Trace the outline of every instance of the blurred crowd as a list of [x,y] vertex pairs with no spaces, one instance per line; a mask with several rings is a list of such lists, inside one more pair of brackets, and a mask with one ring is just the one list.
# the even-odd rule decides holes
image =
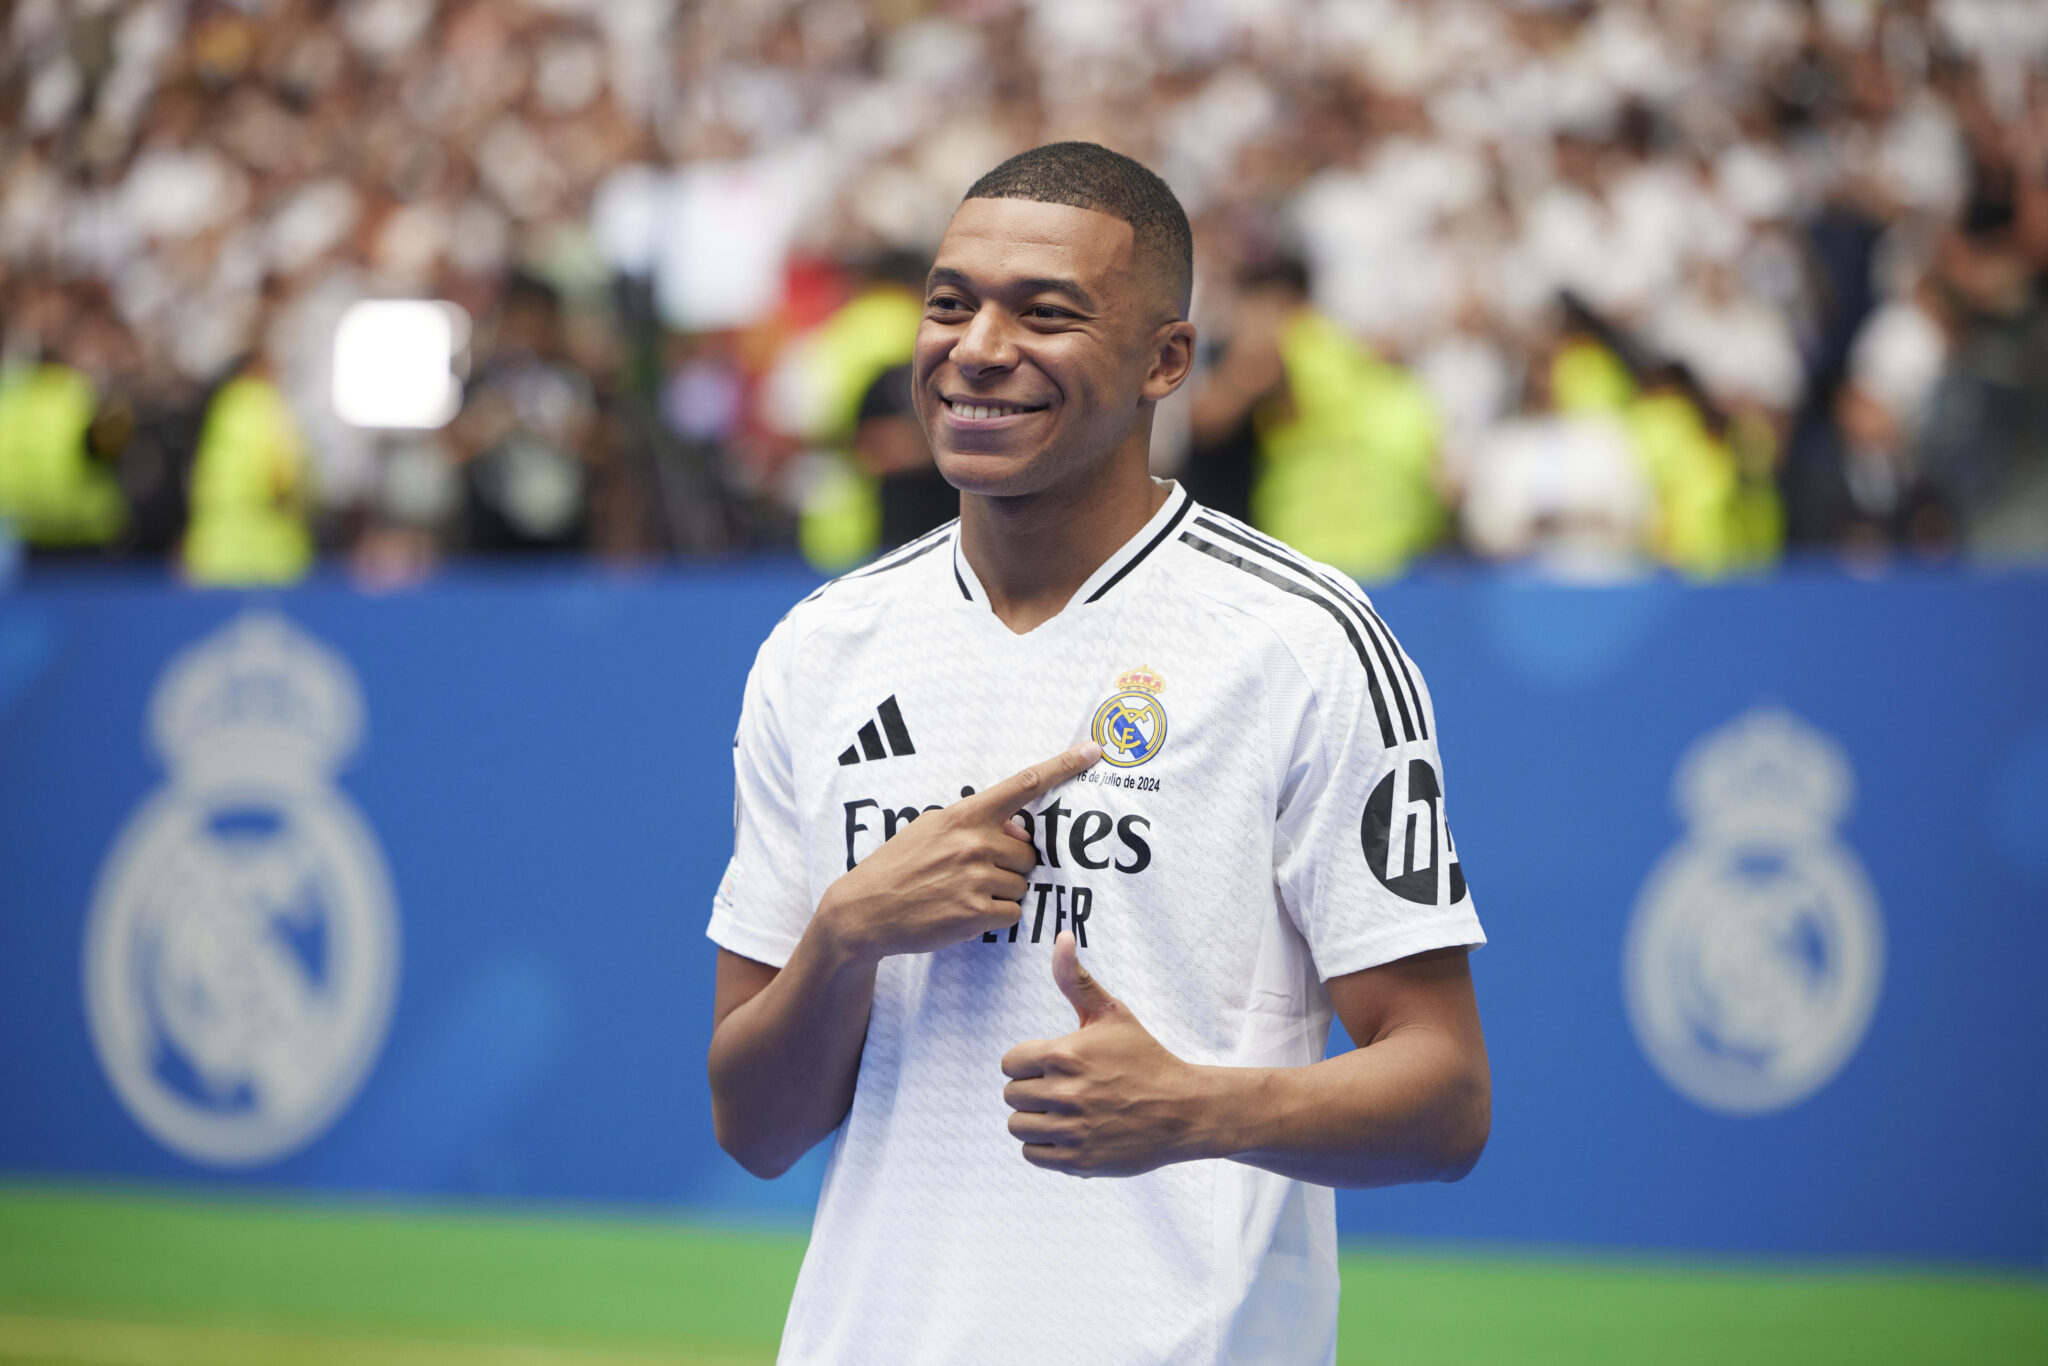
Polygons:
[[[1874,565],[1894,556],[2048,560],[2048,5],[2036,0],[1126,0],[0,0],[0,519],[33,555],[164,557],[198,582],[288,581],[328,554],[371,583],[409,582],[453,556],[570,551],[624,561],[795,546],[824,568],[850,564],[951,514],[909,409],[907,365],[928,257],[965,186],[1012,151],[1063,137],[1101,141],[1153,165],[1184,199],[1196,231],[1201,368],[1157,417],[1153,461],[1203,497],[1367,578],[1396,574],[1420,555],[1468,555],[1599,577],[1662,564],[1700,578],[1756,570],[1804,548]],[[449,358],[462,398],[445,426],[362,427],[336,411],[335,329],[353,304],[390,298],[447,300],[465,321]]]

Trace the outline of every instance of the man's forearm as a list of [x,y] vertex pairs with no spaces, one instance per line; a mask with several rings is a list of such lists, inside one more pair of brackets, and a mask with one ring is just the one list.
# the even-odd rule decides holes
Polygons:
[[873,996],[876,961],[845,946],[816,918],[785,965],[757,994],[725,1016],[715,1028],[708,1059],[715,1128],[719,1144],[754,1175],[777,1177],[841,1122],[851,1105]]
[[1201,1156],[1226,1157],[1297,1179],[1335,1187],[1371,1187],[1430,1180],[1457,1180],[1469,1171],[1483,1149],[1490,1126],[1490,1087],[1483,1053],[1475,1058],[1451,1036],[1429,1028],[1399,1030],[1369,1046],[1308,1066],[1285,1068],[1199,1067],[1198,1142]]

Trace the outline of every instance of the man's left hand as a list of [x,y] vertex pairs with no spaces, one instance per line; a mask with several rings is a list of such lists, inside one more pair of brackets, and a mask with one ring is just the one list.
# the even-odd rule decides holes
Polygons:
[[1204,1117],[1212,1112],[1205,1070],[1189,1064],[1162,1047],[1129,1010],[1079,965],[1074,934],[1062,931],[1053,944],[1053,973],[1056,984],[1077,1012],[1078,1028],[1060,1039],[1030,1041],[1014,1047],[1002,1060],[1005,1100],[1013,1109],[1007,1128],[1021,1142],[1024,1159],[1039,1167],[1079,1176],[1134,1176],[1177,1161],[1215,1155]]

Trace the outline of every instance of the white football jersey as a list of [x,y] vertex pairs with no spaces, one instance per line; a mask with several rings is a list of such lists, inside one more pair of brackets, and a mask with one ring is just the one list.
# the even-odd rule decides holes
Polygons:
[[1435,721],[1422,676],[1351,581],[1173,490],[1163,508],[1047,622],[1019,636],[995,617],[950,525],[807,597],[768,636],[747,684],[737,740],[736,853],[715,900],[708,935],[732,952],[778,967],[787,961],[827,886],[912,820],[1092,736],[1105,758],[1024,813],[1039,856],[1017,926],[937,952],[882,961],[853,1104],[837,1136],[781,1347],[781,1363],[956,1366],[960,1363],[1313,1363],[1333,1360],[1339,1290],[1333,1192],[1223,1159],[1175,1164],[1136,1178],[1083,1180],[1029,1166],[1008,1132],[1000,1059],[1015,1043],[1071,1033],[1077,1018],[1051,978],[1051,943],[1062,928],[1076,931],[1083,963],[1169,1050],[1196,1064],[1294,1067],[1323,1057],[1332,1011],[1323,981],[1430,949],[1484,943],[1445,820]]

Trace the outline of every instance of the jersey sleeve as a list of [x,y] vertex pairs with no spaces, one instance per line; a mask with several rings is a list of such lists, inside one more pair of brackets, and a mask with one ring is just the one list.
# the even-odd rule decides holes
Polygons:
[[1275,843],[1276,883],[1285,908],[1308,944],[1319,974],[1325,980],[1433,949],[1485,943],[1445,815],[1443,774],[1429,698],[1420,673],[1387,635],[1369,670],[1354,658],[1304,662],[1306,701],[1300,706],[1285,767]]
[[786,622],[763,643],[748,678],[734,744],[735,788],[733,856],[715,894],[707,934],[713,941],[732,952],[778,968],[787,963],[813,912],[806,884],[791,748],[787,742],[786,659],[789,644]]

